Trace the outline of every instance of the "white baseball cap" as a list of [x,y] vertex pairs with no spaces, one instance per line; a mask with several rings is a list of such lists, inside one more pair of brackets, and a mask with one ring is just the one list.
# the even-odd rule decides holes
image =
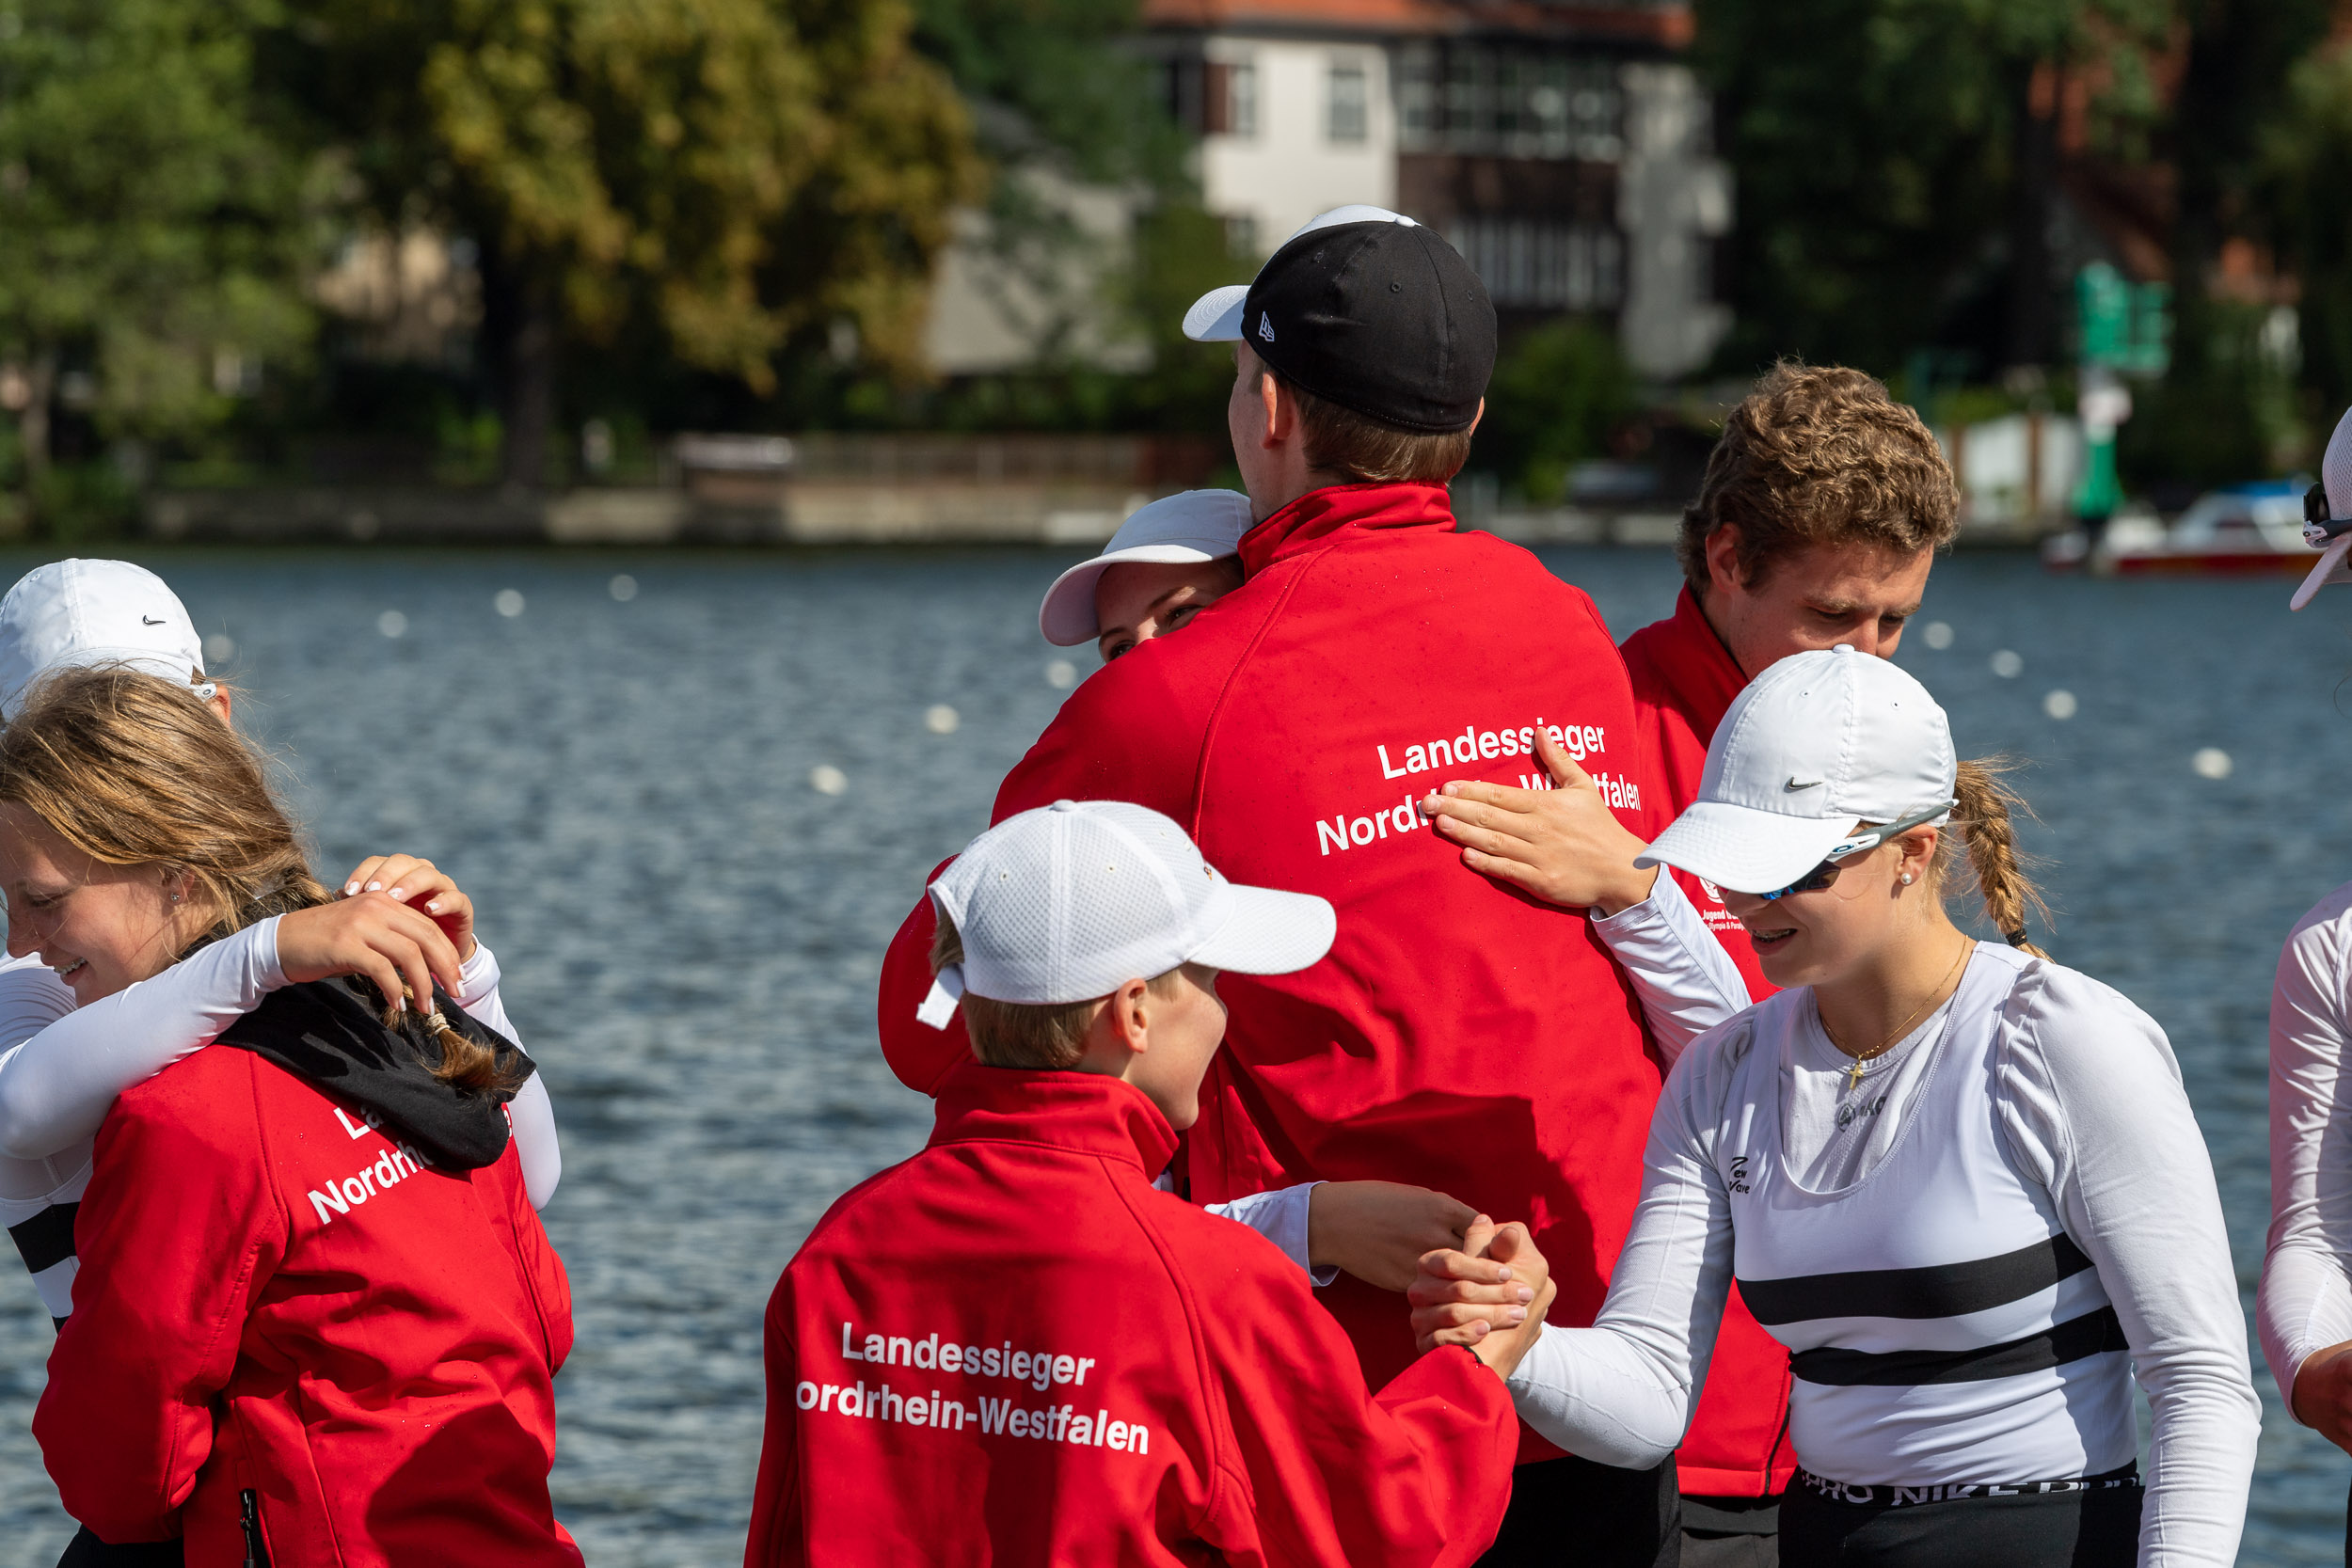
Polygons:
[[1154,811],[1123,801],[1060,801],[1014,816],[979,835],[929,887],[932,900],[962,938],[963,961],[943,969],[917,1014],[922,1022],[943,1029],[964,992],[1008,1003],[1041,1005],[1075,1003],[1107,995],[1128,979],[1155,977],[1188,962],[1248,974],[1286,974],[1309,967],[1327,954],[1337,931],[1333,906],[1318,896],[1232,884],[1215,870],[1175,821]]
[[[1243,339],[1242,318],[1250,285],[1226,285],[1204,293],[1187,309],[1182,325],[1186,337],[1195,341],[1233,341]],[[1367,204],[1348,204],[1318,214],[1287,238],[1276,252],[1306,234],[1347,224],[1387,222],[1415,228],[1414,220],[1392,211]]]
[[1252,526],[1253,518],[1248,496],[1228,490],[1192,490],[1173,495],[1147,504],[1131,515],[1096,557],[1062,572],[1044,595],[1039,613],[1039,628],[1048,642],[1066,647],[1091,641],[1101,634],[1093,593],[1106,568],[1120,562],[1177,563],[1203,562],[1235,554],[1240,537]]
[[1710,744],[1696,800],[1635,860],[1636,866],[1673,864],[1725,888],[1756,895],[1785,888],[1828,859],[1871,846],[1884,835],[1857,832],[1857,824],[1942,825],[1956,803],[1957,761],[1946,714],[1917,680],[1887,660],[1843,646],[1792,655],[1768,667],[1732,704]]
[[194,687],[203,682],[202,643],[183,605],[159,577],[142,567],[121,561],[69,559],[45,564],[21,578],[0,601],[0,714],[12,713],[29,686],[56,669],[121,664]]
[[2352,568],[2347,568],[2346,556],[2352,553],[2352,527],[2329,533],[2334,520],[2352,519],[2352,409],[2347,409],[2336,427],[2323,456],[2321,483],[2326,499],[2328,523],[2322,525],[2307,520],[2304,536],[2309,543],[2325,546],[2321,557],[2291,597],[2290,610],[2300,611],[2324,586],[2352,581]]

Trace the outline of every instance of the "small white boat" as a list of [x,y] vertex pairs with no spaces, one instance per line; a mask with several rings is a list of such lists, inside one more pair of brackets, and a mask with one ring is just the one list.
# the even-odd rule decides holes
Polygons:
[[2153,511],[2124,511],[2111,519],[2094,546],[2080,529],[2055,535],[2045,541],[2041,551],[2045,567],[2058,571],[2087,570],[2097,575],[2236,575],[2277,572],[2307,573],[2321,552],[2304,540],[2304,496],[2312,482],[2306,477],[2230,486],[2204,494],[2168,527]]

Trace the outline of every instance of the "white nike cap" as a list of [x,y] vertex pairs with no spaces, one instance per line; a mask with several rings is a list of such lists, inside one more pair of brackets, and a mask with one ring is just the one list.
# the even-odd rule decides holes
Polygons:
[[201,641],[183,605],[159,577],[142,567],[121,561],[68,559],[40,566],[18,580],[0,602],[0,714],[12,714],[27,689],[41,676],[56,669],[123,665],[198,688],[203,679]]
[[1048,642],[1065,647],[1091,641],[1101,634],[1093,594],[1101,576],[1109,566],[1122,562],[1199,563],[1235,554],[1240,537],[1254,522],[1248,497],[1235,491],[1194,489],[1152,501],[1130,515],[1098,556],[1064,571],[1047,591],[1039,610],[1039,628]]
[[[2322,462],[2322,482],[2330,519],[2352,518],[2352,409],[2347,409],[2333,432]],[[2352,531],[2340,532],[2327,542],[2321,557],[2291,597],[2290,610],[2301,610],[2324,586],[2352,581],[2352,568],[2347,568],[2346,556],[2352,553]]]
[[[1187,309],[1182,325],[1186,338],[1196,341],[1233,341],[1243,339],[1242,318],[1250,285],[1226,285],[1204,293]],[[1367,204],[1350,204],[1317,214],[1276,247],[1277,253],[1300,237],[1319,230],[1349,224],[1385,222],[1414,228],[1414,220],[1392,211]]]
[[1637,867],[1670,863],[1725,888],[1758,894],[1785,888],[1836,853],[1852,851],[1857,823],[1942,825],[1956,803],[1956,757],[1946,714],[1915,678],[1887,660],[1843,646],[1791,655],[1768,668],[1732,704],[1710,744],[1696,800],[1636,859]]
[[1210,865],[1176,822],[1158,813],[1125,801],[1060,801],[1016,815],[978,836],[930,886],[930,897],[962,938],[963,962],[943,969],[917,1014],[922,1022],[943,1029],[964,992],[1014,1004],[1068,1004],[1106,996],[1128,979],[1155,977],[1188,962],[1245,974],[1285,974],[1307,968],[1324,958],[1336,935],[1335,911],[1319,896],[1231,884]]

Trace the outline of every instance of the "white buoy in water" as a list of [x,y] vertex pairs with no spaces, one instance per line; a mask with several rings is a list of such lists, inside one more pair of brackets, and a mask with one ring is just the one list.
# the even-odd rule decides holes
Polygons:
[[387,610],[377,617],[376,626],[380,634],[388,639],[396,640],[404,636],[408,625],[407,617],[399,610]]
[[1933,621],[1927,624],[1923,630],[1923,636],[1929,649],[1938,651],[1947,650],[1952,646],[1955,633],[1949,624],[1942,621]]
[[526,602],[523,594],[515,589],[505,589],[499,592],[494,597],[494,607],[500,616],[510,619],[519,617],[524,611]]
[[617,602],[628,602],[637,596],[638,585],[634,578],[627,574],[617,574],[611,578],[608,587],[611,597]]
[[1075,684],[1077,677],[1076,668],[1071,660],[1057,658],[1051,661],[1045,666],[1044,674],[1049,685],[1057,689],[1067,689]]
[[2217,781],[2228,778],[2233,769],[2233,763],[2229,753],[2219,748],[2209,747],[2199,750],[2192,758],[2192,766],[2198,776]]
[[815,766],[809,776],[810,786],[820,794],[836,797],[844,793],[848,785],[848,780],[842,770],[830,764]]
[[2050,719],[2061,721],[2069,720],[2075,716],[2079,708],[2078,701],[2073,692],[2059,688],[2047,693],[2042,702],[2043,710]]
[[961,719],[957,709],[946,704],[936,704],[925,710],[924,721],[926,727],[930,733],[942,736],[952,734],[960,727]]
[[2023,657],[2011,650],[2005,649],[1995,652],[1991,657],[1990,668],[1996,676],[2006,679],[2013,678],[2023,673],[2024,663]]
[[208,665],[225,663],[233,657],[236,646],[234,641],[225,633],[216,633],[209,636],[203,641],[203,654]]

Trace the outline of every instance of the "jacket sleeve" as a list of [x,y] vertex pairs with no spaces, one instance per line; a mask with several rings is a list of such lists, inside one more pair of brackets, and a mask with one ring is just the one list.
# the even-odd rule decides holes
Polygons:
[[1202,1292],[1196,1302],[1216,1304],[1206,1329],[1232,1436],[1217,1521],[1232,1537],[1216,1542],[1232,1560],[1353,1568],[1423,1568],[1473,1562],[1492,1544],[1507,1504],[1518,1440],[1518,1423],[1505,1384],[1466,1350],[1449,1347],[1422,1355],[1375,1395],[1366,1387],[1355,1351],[1344,1334],[1313,1300],[1303,1277],[1266,1249],[1248,1248],[1265,1266],[1250,1268],[1227,1290]]
[[[1192,831],[1192,799],[1200,741],[1158,671],[1150,644],[1083,682],[1000,787],[990,823],[1061,800],[1125,800],[1164,813]],[[936,922],[929,893],[919,890],[914,907],[894,938],[883,960],[877,1000],[877,1029],[885,1059],[907,1086],[930,1095],[946,1073],[970,1056],[960,1012],[944,1030],[933,1030],[914,1016],[932,983],[929,957]],[[925,888],[952,860],[952,856],[925,878]]]
[[250,1302],[284,1258],[286,1225],[268,1177],[246,1061],[229,1073],[175,1074],[122,1100],[98,1131],[93,1174],[77,1213],[73,1309],[53,1350],[33,1428],[67,1511],[107,1543],[166,1540],[179,1533],[176,1516],[213,1449],[215,1401],[236,1365]]
[[745,1568],[783,1568],[806,1561],[800,1510],[797,1442],[797,1354],[789,1332],[791,1279],[787,1273],[771,1297],[765,1326],[767,1401],[764,1435],[745,1557]]

